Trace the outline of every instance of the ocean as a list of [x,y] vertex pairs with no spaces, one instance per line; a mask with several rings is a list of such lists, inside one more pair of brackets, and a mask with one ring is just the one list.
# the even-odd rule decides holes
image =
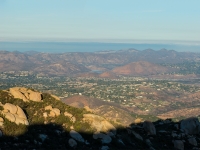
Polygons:
[[125,43],[108,43],[88,42],[0,42],[0,50],[11,51],[17,51],[21,52],[30,51],[47,52],[52,53],[76,52],[92,52],[110,50],[116,50],[133,49],[142,50],[149,49],[158,50],[163,49],[179,51],[196,52],[200,52],[200,45],[188,45],[168,44],[145,44]]

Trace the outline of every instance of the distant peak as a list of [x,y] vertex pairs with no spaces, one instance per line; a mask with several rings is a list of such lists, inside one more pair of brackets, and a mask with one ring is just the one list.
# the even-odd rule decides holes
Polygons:
[[170,51],[164,48],[163,48],[158,51]]

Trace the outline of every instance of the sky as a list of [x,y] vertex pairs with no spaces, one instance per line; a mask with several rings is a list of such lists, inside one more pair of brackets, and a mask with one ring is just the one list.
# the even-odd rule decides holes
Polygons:
[[144,42],[149,43],[172,43],[185,44],[200,45],[200,0],[0,0],[0,41],[52,41],[54,42],[59,41],[61,42],[66,41],[109,42],[140,43]]

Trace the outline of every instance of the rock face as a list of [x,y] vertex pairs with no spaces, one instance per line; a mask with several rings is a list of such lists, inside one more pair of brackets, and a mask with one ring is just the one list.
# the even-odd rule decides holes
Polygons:
[[9,90],[10,94],[12,94],[14,98],[18,98],[23,100],[25,102],[33,101],[40,102],[42,99],[42,94],[38,92],[33,91],[29,89],[22,87],[13,87],[15,88],[10,88]]
[[156,131],[155,127],[153,123],[149,121],[145,121],[143,124],[143,127],[146,132],[150,135],[156,135]]
[[104,118],[97,115],[91,114],[84,114],[83,117],[84,117],[84,121],[86,121],[95,129],[96,129],[97,132],[109,132],[111,129],[114,134],[116,130],[116,129],[113,125],[106,120]]
[[184,120],[182,120],[180,124],[180,128],[186,132],[184,133],[191,134],[196,134],[200,133],[200,123],[198,119],[199,118],[193,117],[189,118],[188,118]]
[[25,114],[23,110],[18,106],[12,105],[14,104],[6,103],[7,104],[3,105],[4,110],[0,112],[5,116],[5,118],[12,122],[16,123],[18,126],[20,123],[25,125],[29,125],[29,123]]

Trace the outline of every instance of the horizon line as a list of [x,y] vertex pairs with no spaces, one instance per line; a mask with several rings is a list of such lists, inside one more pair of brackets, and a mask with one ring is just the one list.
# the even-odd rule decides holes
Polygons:
[[41,40],[16,40],[18,39],[12,40],[4,40],[0,39],[1,44],[2,42],[25,43],[41,43],[45,42],[60,43],[108,43],[131,44],[159,44],[176,45],[187,45],[200,46],[200,41],[186,40],[149,40],[143,39],[145,40],[137,39],[75,39],[57,40],[52,40],[54,39],[49,40],[45,39]]

